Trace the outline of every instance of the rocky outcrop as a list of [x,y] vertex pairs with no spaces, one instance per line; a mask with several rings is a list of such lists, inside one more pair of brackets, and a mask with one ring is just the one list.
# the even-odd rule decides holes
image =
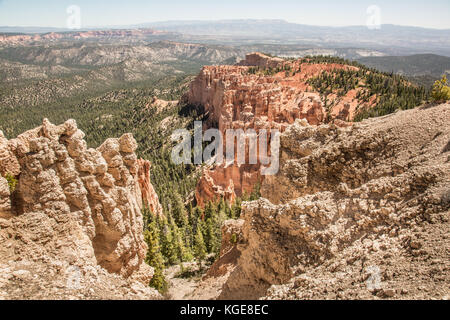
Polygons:
[[6,174],[10,174],[16,176],[20,174],[20,167],[19,163],[17,159],[14,155],[12,151],[14,147],[13,143],[9,143],[5,137],[2,131],[0,131],[0,174],[3,178]]
[[237,65],[240,66],[258,67],[261,68],[270,68],[274,69],[280,66],[285,62],[284,60],[280,58],[276,58],[265,55],[261,53],[255,52],[256,53],[251,53],[246,56],[246,59],[238,63]]
[[371,299],[386,298],[409,299],[441,299],[449,296],[450,274],[448,249],[450,245],[450,147],[450,104],[427,108],[420,108],[366,121],[347,128],[339,128],[333,125],[310,126],[305,120],[297,120],[282,136],[282,157],[280,174],[266,178],[262,186],[262,200],[244,204],[242,218],[243,222],[243,240],[238,246],[240,256],[237,265],[224,286],[220,299],[251,299],[265,297],[269,299]]
[[161,216],[163,214],[163,210],[161,205],[157,194],[151,182],[150,173],[151,164],[149,161],[141,159],[137,159],[138,169],[138,178],[139,186],[141,190],[143,205],[150,209],[153,214]]
[[6,179],[0,176],[0,218],[7,217],[11,216],[11,206],[10,189],[8,183]]
[[[141,210],[145,204],[154,214],[159,215],[163,214],[161,205],[160,205],[158,196],[151,182],[150,173],[151,164],[148,160],[138,159],[134,156],[129,156],[129,161],[136,161],[138,167],[136,176],[137,178],[136,194],[135,198]],[[0,175],[4,176],[9,173],[13,176],[19,176],[21,172],[21,167],[17,158],[14,154],[15,150],[20,146],[26,146],[31,138],[36,138],[38,135],[38,130],[34,129],[21,135],[17,138],[9,141],[4,137],[2,132],[0,130]]]
[[[319,75],[324,71],[345,70],[357,70],[356,67],[331,63],[327,64],[317,64],[311,63],[306,60],[285,60],[277,58],[272,58],[259,53],[248,54],[245,60],[235,66],[205,66],[195,80],[191,83],[190,90],[185,98],[190,104],[203,106],[209,117],[205,128],[217,128],[225,135],[226,129],[254,129],[258,132],[263,129],[276,129],[283,132],[298,119],[306,119],[311,125],[317,125],[335,120],[338,125],[347,126],[346,122],[353,120],[358,103],[355,98],[357,90],[350,91],[346,96],[329,95],[327,102],[322,101],[320,94],[313,91],[307,83],[308,80]],[[254,187],[263,177],[259,174],[260,165],[243,167],[216,167],[211,170],[205,170],[196,192],[198,202],[201,206],[204,202],[220,197],[231,199],[253,191]]]
[[205,202],[216,199],[223,199],[232,204],[236,200],[236,196],[242,196],[244,192],[251,193],[260,182],[262,178],[260,171],[260,166],[256,165],[240,165],[242,166],[232,165],[227,167],[223,166],[217,166],[210,169],[206,168],[201,176],[196,188],[196,198],[198,206],[202,206],[206,204]]
[[229,220],[224,222],[222,229],[221,251],[220,252],[219,258],[211,267],[208,272],[204,279],[221,277],[226,275],[233,270],[241,253],[237,249],[237,245],[243,242],[243,236],[242,232],[244,221],[242,220]]
[[[118,139],[109,139],[97,149],[88,149],[83,132],[78,129],[75,121],[71,120],[60,126],[56,126],[44,119],[43,125],[8,142],[11,151],[20,164],[20,173],[11,208],[12,214],[0,220],[0,245],[1,266],[7,281],[1,284],[7,290],[5,294],[14,296],[15,287],[8,282],[17,278],[14,272],[23,265],[28,266],[28,272],[39,272],[34,279],[49,289],[56,286],[51,275],[61,281],[66,277],[72,277],[75,269],[77,287],[83,288],[82,279],[89,281],[92,271],[97,278],[101,274],[103,278],[113,277],[108,274],[116,274],[115,283],[135,280],[140,282],[138,291],[149,296],[158,297],[156,293],[146,288],[152,276],[152,269],[144,263],[147,249],[143,236],[142,200],[138,177],[139,166],[135,152],[137,145],[132,135],[127,134]],[[2,179],[0,193],[2,206],[8,199]],[[29,293],[41,297],[51,292]],[[113,297],[115,292],[109,292]]]

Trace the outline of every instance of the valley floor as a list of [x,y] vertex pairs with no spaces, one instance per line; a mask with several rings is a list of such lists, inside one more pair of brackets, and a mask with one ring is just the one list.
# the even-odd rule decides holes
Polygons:
[[215,300],[221,294],[222,287],[228,276],[228,274],[222,278],[208,278],[207,275],[210,265],[204,266],[202,272],[199,272],[198,264],[194,261],[189,263],[184,263],[182,267],[186,270],[184,276],[180,274],[181,270],[181,266],[173,266],[165,270],[165,275],[169,286],[169,290],[165,296],[166,299],[171,300]]
[[[183,278],[179,276],[181,270],[181,266],[173,266],[165,270],[166,279],[168,282],[169,288],[166,298],[173,300],[189,300],[190,295],[196,290],[201,280],[201,276],[192,277],[188,278]],[[196,263],[186,263],[184,267],[196,267]]]

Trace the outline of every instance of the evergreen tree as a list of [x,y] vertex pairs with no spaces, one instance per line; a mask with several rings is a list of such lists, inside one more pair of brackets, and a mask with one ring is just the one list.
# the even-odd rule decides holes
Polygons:
[[174,241],[174,237],[172,232],[173,228],[172,224],[174,220],[170,219],[162,219],[162,225],[160,225],[161,235],[161,244],[163,255],[165,258],[166,265],[176,265],[179,261],[179,250],[177,250],[176,242]]
[[202,262],[206,259],[207,253],[206,247],[204,241],[203,234],[200,225],[202,224],[198,223],[197,231],[194,238],[194,255],[197,260],[197,262],[201,271],[202,267]]
[[232,211],[231,218],[234,219],[239,219],[241,215],[242,201],[242,199],[238,198],[237,198],[235,202],[232,206],[231,211]]
[[172,212],[172,216],[175,221],[176,225],[181,228],[185,227],[188,223],[188,214],[187,214],[185,206],[180,195],[176,192],[174,192],[174,199],[173,204],[174,204]]
[[167,290],[167,283],[164,274],[164,259],[161,250],[159,240],[159,233],[158,228],[156,222],[151,222],[144,234],[145,240],[148,246],[148,249],[146,257],[146,263],[154,268],[154,274],[151,280],[149,285],[157,290],[161,293],[165,293]]
[[183,229],[178,228],[175,224],[171,224],[172,230],[172,232],[174,244],[175,252],[176,250],[177,261],[184,262],[188,261],[192,258],[190,253],[186,245],[186,243],[185,239],[183,235]]
[[214,219],[212,217],[207,219],[205,223],[205,227],[204,242],[208,253],[210,253],[214,252],[215,248],[216,240],[216,231],[215,233],[216,226],[214,222]]

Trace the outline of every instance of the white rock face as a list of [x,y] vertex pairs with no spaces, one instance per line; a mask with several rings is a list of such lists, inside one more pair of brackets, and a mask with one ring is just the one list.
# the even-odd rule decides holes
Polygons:
[[[10,207],[15,214],[6,219],[0,219],[0,268],[26,275],[28,271],[49,282],[45,287],[52,288],[58,276],[77,278],[70,280],[58,280],[76,282],[70,287],[83,288],[83,281],[97,277],[99,271],[105,278],[112,277],[107,273],[102,274],[102,269],[117,275],[115,283],[131,279],[140,281],[144,291],[156,297],[157,293],[145,288],[152,276],[153,270],[144,263],[147,249],[143,236],[143,221],[141,211],[142,202],[137,176],[136,140],[129,134],[117,139],[109,139],[97,149],[88,149],[82,131],[78,130],[75,121],[71,120],[60,126],[53,125],[45,119],[43,125],[8,143],[20,165],[20,175],[13,206],[9,204],[9,190],[5,190],[5,179],[0,179],[0,213]],[[15,262],[20,255],[21,261],[30,261],[29,268],[17,269]],[[108,293],[102,296],[98,290],[100,297],[107,297]],[[9,293],[14,296],[13,287]]]
[[11,208],[10,191],[8,183],[6,179],[0,176],[0,217],[5,217],[9,216],[11,212]]

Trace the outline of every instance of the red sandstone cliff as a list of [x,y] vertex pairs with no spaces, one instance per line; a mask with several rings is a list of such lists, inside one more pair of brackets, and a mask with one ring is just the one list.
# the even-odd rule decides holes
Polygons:
[[[352,90],[342,97],[332,94],[328,96],[327,105],[322,99],[319,93],[313,91],[307,83],[309,79],[319,76],[323,71],[346,70],[357,70],[358,68],[346,65],[329,63],[325,64],[317,64],[302,60],[285,60],[278,58],[272,58],[259,53],[248,54],[246,59],[235,66],[208,66],[203,68],[198,76],[192,83],[186,98],[189,103],[196,105],[202,105],[209,116],[206,128],[216,127],[225,135],[226,129],[253,129],[257,131],[263,129],[277,129],[282,132],[297,119],[305,119],[312,125],[333,121],[338,125],[343,126],[354,118],[358,103],[356,98],[357,90]],[[231,201],[237,196],[241,196],[244,192],[251,193],[256,185],[262,178],[259,171],[261,165],[245,165],[240,167],[236,166],[225,167],[221,166],[205,170],[196,190],[196,199],[201,206],[206,201],[221,197]]]

